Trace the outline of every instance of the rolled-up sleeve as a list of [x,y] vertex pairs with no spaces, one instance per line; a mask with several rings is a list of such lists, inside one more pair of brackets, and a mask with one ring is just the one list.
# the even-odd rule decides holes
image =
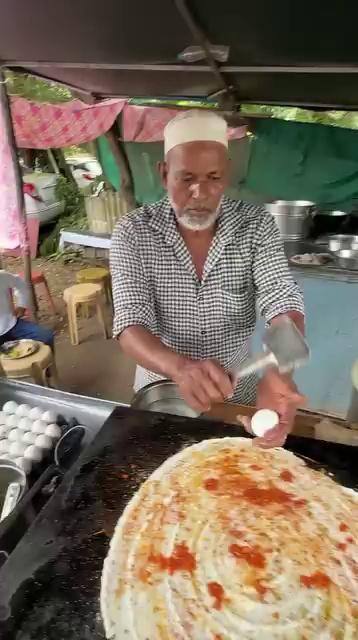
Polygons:
[[141,325],[152,331],[154,324],[154,307],[141,257],[137,244],[135,226],[129,217],[120,221],[117,225],[112,236],[110,255],[110,266],[112,281],[114,311],[113,332],[113,337],[118,337],[128,326]]
[[277,315],[293,311],[297,311],[304,314],[304,306],[303,295],[291,273],[277,226],[273,218],[269,213],[262,211],[260,218],[254,243],[253,266],[253,276],[257,302],[260,313],[268,324]]

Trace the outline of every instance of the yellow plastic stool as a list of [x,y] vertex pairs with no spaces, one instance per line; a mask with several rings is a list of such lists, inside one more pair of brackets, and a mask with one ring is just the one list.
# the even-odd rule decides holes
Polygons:
[[95,267],[83,269],[77,272],[76,277],[76,281],[79,283],[92,283],[101,284],[108,304],[112,305],[112,300],[111,283],[110,274],[109,270],[104,267]]
[[107,340],[108,336],[104,316],[104,306],[102,294],[103,288],[101,284],[89,283],[85,284],[76,284],[64,290],[64,299],[67,306],[67,311],[69,328],[70,340],[72,345],[79,345],[79,335],[77,321],[77,309],[78,305],[94,305],[96,308],[98,320],[103,332],[104,336]]
[[12,360],[6,358],[0,354],[0,368],[6,377],[19,379],[24,378],[32,378],[35,383],[44,386],[48,386],[49,377],[53,386],[58,387],[58,381],[57,372],[54,355],[49,346],[37,341],[38,348],[36,352],[26,357],[18,359]]

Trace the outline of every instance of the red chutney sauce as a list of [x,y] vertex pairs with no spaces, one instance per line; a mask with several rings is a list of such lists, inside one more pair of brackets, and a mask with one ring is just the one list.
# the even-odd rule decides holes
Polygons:
[[270,487],[266,488],[255,486],[247,487],[243,492],[243,498],[255,505],[264,506],[275,504],[286,506],[304,506],[307,501],[299,499],[292,494],[287,492],[272,484]]
[[222,607],[225,595],[224,589],[220,583],[214,582],[209,582],[207,586],[209,594],[215,599],[214,605],[214,608],[220,610]]
[[237,559],[245,560],[248,564],[256,568],[263,569],[266,565],[266,560],[264,554],[256,547],[250,547],[249,545],[245,545],[231,544],[229,548],[229,552]]
[[292,472],[287,469],[284,469],[280,474],[280,478],[284,481],[289,482],[293,482],[294,478]]
[[177,571],[184,571],[193,572],[196,567],[196,560],[194,555],[189,550],[185,543],[180,543],[175,545],[173,552],[170,556],[165,556],[161,554],[157,555],[153,554],[149,555],[149,562],[158,565],[159,569],[163,571],[168,571],[171,575]]
[[209,478],[204,481],[204,488],[209,491],[216,491],[218,488],[219,482],[217,478]]
[[330,577],[322,572],[318,571],[311,575],[301,575],[300,580],[301,584],[308,588],[328,589],[331,583]]

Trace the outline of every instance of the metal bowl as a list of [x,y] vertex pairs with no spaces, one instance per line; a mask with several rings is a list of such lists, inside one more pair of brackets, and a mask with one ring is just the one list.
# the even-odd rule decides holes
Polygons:
[[187,405],[181,397],[177,387],[171,380],[164,380],[149,384],[141,389],[135,396],[131,404],[132,408],[146,411],[157,412],[189,417],[198,417],[200,414]]
[[335,259],[338,265],[344,269],[354,270],[358,270],[358,247],[357,250],[347,249],[343,249],[339,251],[335,252]]
[[16,483],[20,484],[21,489],[18,497],[16,501],[12,506],[12,510],[13,510],[25,491],[27,483],[26,475],[24,471],[17,466],[13,461],[5,458],[0,458],[0,513],[1,513],[8,488],[11,483]]
[[335,235],[329,237],[328,242],[328,246],[330,251],[334,253],[343,250],[349,250],[358,251],[358,236],[352,235],[339,234]]

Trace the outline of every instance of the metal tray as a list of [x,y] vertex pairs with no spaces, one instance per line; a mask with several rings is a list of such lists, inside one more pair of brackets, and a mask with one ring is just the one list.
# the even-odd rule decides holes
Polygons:
[[[62,637],[71,640],[105,640],[99,610],[99,596],[102,565],[114,527],[123,509],[144,479],[167,458],[182,448],[207,438],[245,435],[243,428],[203,419],[195,419],[117,408],[92,443],[65,477],[59,488],[35,521],[0,572],[0,635],[3,640],[57,640]],[[358,448],[317,441],[299,437],[289,437],[288,448],[300,455],[310,458],[309,464],[330,474],[339,482],[351,488],[358,488]]]

